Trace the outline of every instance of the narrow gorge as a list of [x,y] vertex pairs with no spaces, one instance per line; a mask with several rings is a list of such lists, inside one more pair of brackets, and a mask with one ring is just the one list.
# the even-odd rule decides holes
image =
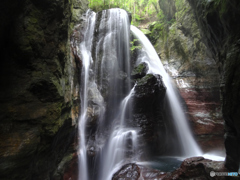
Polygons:
[[240,3],[236,0],[231,1],[221,0],[167,0],[113,1],[81,0],[23,0],[11,2],[3,0],[0,13],[1,25],[0,32],[1,52],[0,125],[0,179],[7,180],[11,179],[41,180],[46,179],[61,180],[110,180],[131,179],[135,180],[166,179],[226,179],[226,176],[218,177],[213,172],[233,172],[234,177],[238,175],[240,161],[239,140],[239,72],[239,34],[238,16],[240,12]]

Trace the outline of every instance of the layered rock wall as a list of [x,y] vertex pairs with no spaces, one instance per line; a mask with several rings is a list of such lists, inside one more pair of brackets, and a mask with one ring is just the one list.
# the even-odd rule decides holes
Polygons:
[[63,158],[67,153],[72,153],[76,124],[79,108],[79,97],[78,93],[79,83],[77,66],[71,54],[69,40],[71,29],[76,22],[80,22],[80,15],[87,10],[87,3],[83,0],[44,0],[40,1],[34,0],[30,0],[10,1],[4,0],[1,3],[0,16],[1,23],[0,34],[1,51],[0,92],[0,166],[0,179],[50,179],[53,175],[58,163],[71,159],[71,155]]
[[226,1],[228,0],[208,1],[201,0],[197,1],[193,0],[188,0],[192,7],[193,8],[196,19],[201,30],[202,37],[204,37],[204,41],[212,56],[216,62],[218,70],[220,74],[220,83],[222,103],[222,110],[225,123],[225,134],[226,162],[226,167],[232,171],[237,171],[239,166],[240,158],[240,123],[239,119],[240,113],[240,105],[239,100],[240,96],[239,92],[240,88],[240,80],[239,82],[240,74],[240,56],[239,58],[240,50],[240,27],[238,18],[240,14],[240,3],[238,0]]
[[[176,1],[168,1],[168,5],[160,0],[159,4],[164,16],[155,24],[149,27],[152,32],[148,37],[155,43],[155,47],[167,72],[173,78],[177,88],[179,89],[179,94],[189,118],[194,133],[200,146],[203,150],[205,152],[216,150],[221,151],[224,156],[224,147],[223,140],[224,128],[221,108],[219,86],[219,76],[216,63],[212,57],[210,52],[204,43],[198,26],[194,16],[194,12],[189,4],[186,0]],[[159,23],[164,25],[162,29],[158,29]]]

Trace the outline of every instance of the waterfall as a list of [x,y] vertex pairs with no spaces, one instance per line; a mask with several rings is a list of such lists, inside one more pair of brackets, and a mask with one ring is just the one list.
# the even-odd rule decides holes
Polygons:
[[[129,101],[134,92],[134,88],[131,89],[130,70],[131,72],[130,59],[130,24],[128,15],[125,10],[116,9],[105,10],[96,14],[90,11],[87,12],[86,17],[88,25],[83,34],[83,41],[77,49],[82,61],[83,66],[81,76],[81,83],[82,85],[80,94],[81,104],[81,113],[79,119],[79,180],[99,179],[100,180],[110,180],[113,173],[121,167],[127,159],[131,162],[133,159],[133,155],[137,148],[137,131],[133,128],[128,128],[125,122],[125,118],[130,112],[127,108],[131,106]],[[97,128],[92,130],[90,127],[90,132],[86,131],[93,116],[96,120]],[[96,158],[91,159],[88,154],[93,150],[96,150],[95,155]],[[94,169],[94,173],[90,172]]]
[[[134,88],[131,89],[130,82],[130,73],[131,69],[130,58],[130,24],[128,15],[125,10],[117,9],[111,9],[109,10],[105,10],[100,13],[98,13],[97,18],[101,19],[99,23],[96,24],[96,28],[95,39],[96,45],[93,49],[93,56],[95,63],[94,73],[95,75],[95,80],[97,83],[100,91],[103,95],[107,105],[105,118],[103,122],[100,122],[105,125],[99,129],[97,134],[99,141],[103,141],[99,155],[99,163],[98,167],[99,175],[98,180],[110,180],[114,172],[122,166],[126,158],[133,158],[126,155],[130,151],[135,151],[137,144],[137,131],[129,128],[125,125],[126,110],[129,105],[130,107],[129,100],[134,91]],[[101,137],[101,132],[105,132],[107,128],[108,130],[109,137]],[[131,147],[129,149],[129,142],[131,143]]]
[[[131,155],[132,155],[137,152],[137,131],[134,129],[125,127],[124,122],[126,113],[126,109],[130,99],[134,91],[134,87],[127,96],[123,99],[119,109],[119,114],[116,119],[118,119],[118,124],[114,126],[112,132],[104,150],[105,152],[106,153],[102,154],[102,158],[100,162],[103,166],[99,169],[100,171],[100,179],[98,180],[105,180],[103,179],[109,180],[111,179],[113,174],[123,166],[126,161],[126,157],[127,159],[126,153],[131,153]],[[127,158],[130,158],[130,162],[135,161],[134,156],[130,157],[130,156]],[[130,141],[131,146],[129,149],[129,142]]]
[[86,13],[87,27],[83,35],[83,40],[80,45],[79,48],[77,47],[78,54],[79,54],[82,60],[83,66],[81,77],[82,86],[80,90],[81,110],[81,112],[79,118],[78,130],[79,136],[79,148],[78,152],[79,166],[79,179],[83,179],[88,180],[88,171],[87,169],[88,165],[87,160],[86,139],[86,134],[85,132],[86,128],[88,100],[89,80],[89,68],[92,60],[91,55],[92,40],[94,27],[95,23],[95,18],[96,14],[93,12],[89,11]]
[[[171,84],[170,79],[163,67],[160,60],[153,47],[146,37],[136,28],[131,25],[131,30],[141,43],[145,55],[135,63],[130,59],[130,26],[129,17],[126,11],[119,9],[110,9],[96,13],[89,11],[86,14],[86,23],[87,25],[82,33],[82,42],[76,47],[77,53],[82,61],[80,94],[81,104],[81,110],[78,127],[79,133],[79,148],[78,152],[79,162],[79,180],[110,180],[115,172],[119,170],[124,164],[138,161],[139,150],[140,137],[139,133],[140,125],[133,121],[133,100],[136,94],[135,88],[138,84],[138,81],[133,82],[131,78],[131,72],[134,66],[138,65],[139,63],[144,62],[148,64],[149,68],[147,73],[153,75],[157,82],[161,81],[160,74],[167,88],[167,97],[170,104],[178,135],[180,137],[181,143],[185,156],[201,155],[201,152],[193,138],[189,128],[187,124],[185,116],[179,102],[175,91]],[[145,146],[141,151],[144,157],[144,150]],[[161,86],[157,84],[157,89]],[[148,119],[143,120],[148,123]]]
[[166,72],[154,48],[150,42],[147,38],[140,30],[133,26],[131,26],[131,30],[140,42],[143,48],[143,50],[148,57],[147,58],[143,57],[140,61],[147,63],[149,67],[148,73],[156,74],[160,74],[163,78],[164,83],[167,88],[167,93],[166,95],[169,102],[171,113],[173,116],[174,123],[177,131],[178,137],[180,138],[181,144],[184,154],[185,157],[193,156],[202,155],[202,153],[195,141],[192,135],[185,116],[177,96],[176,92],[173,87],[171,83],[171,80],[169,76]]

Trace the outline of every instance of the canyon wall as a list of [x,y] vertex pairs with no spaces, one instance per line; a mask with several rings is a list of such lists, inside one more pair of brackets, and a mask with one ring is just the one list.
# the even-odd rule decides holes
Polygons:
[[[79,71],[76,67],[81,64],[76,63],[70,49],[70,38],[71,30],[75,23],[79,23],[81,15],[86,11],[88,2],[84,0],[20,0],[10,1],[4,0],[1,2],[0,13],[1,26],[0,28],[1,58],[0,85],[0,140],[0,179],[4,180],[15,179],[48,179],[60,176],[59,172],[64,170],[62,164],[72,158],[73,146],[76,129],[76,123],[79,110]],[[54,170],[58,168],[59,171]]]
[[214,60],[211,53],[205,44],[201,35],[193,10],[190,5],[186,0],[176,1],[170,0],[168,1],[160,0],[159,5],[162,12],[158,21],[149,26],[151,34],[148,34],[149,39],[155,44],[155,47],[167,72],[173,79],[179,91],[179,96],[182,100],[183,105],[189,118],[192,129],[198,143],[204,152],[208,152],[212,151],[219,152],[223,155],[225,154],[223,139],[224,129],[224,122],[222,117],[219,87],[219,76],[216,62]]
[[204,43],[211,54],[217,65],[218,70],[220,74],[220,84],[222,104],[222,111],[225,122],[225,139],[226,157],[225,166],[231,171],[237,171],[239,166],[240,158],[240,123],[239,119],[240,113],[240,105],[239,101],[240,95],[240,70],[240,56],[239,58],[240,50],[240,26],[238,18],[240,14],[240,2],[237,0],[230,0],[232,1],[223,0],[207,1],[201,0],[197,1],[193,0],[188,0],[192,7],[198,24],[201,30],[201,34],[204,39]]

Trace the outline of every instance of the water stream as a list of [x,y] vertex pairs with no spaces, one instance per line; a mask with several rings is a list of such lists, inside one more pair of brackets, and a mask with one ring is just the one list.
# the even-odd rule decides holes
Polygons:
[[81,83],[80,97],[81,101],[81,111],[79,119],[79,180],[110,180],[113,174],[122,167],[125,163],[140,161],[138,158],[139,137],[138,133],[139,129],[129,125],[129,121],[132,111],[131,99],[135,92],[135,87],[130,77],[132,68],[142,62],[148,63],[149,69],[147,73],[156,74],[160,74],[163,78],[164,83],[167,88],[166,96],[169,102],[171,111],[180,141],[181,147],[186,157],[200,155],[202,154],[195,141],[188,126],[187,121],[180,104],[170,78],[165,71],[157,54],[152,45],[142,32],[132,25],[131,30],[134,35],[142,44],[142,51],[146,52],[142,58],[137,60],[136,64],[132,63],[130,57],[130,26],[129,17],[125,10],[118,9],[105,10],[96,14],[94,12],[88,11],[86,15],[87,26],[83,32],[83,39],[77,50],[82,60]]
[[177,133],[180,138],[183,151],[183,156],[189,157],[190,156],[195,156],[202,155],[202,153],[195,141],[188,125],[187,120],[187,119],[182,108],[175,89],[173,87],[171,82],[171,78],[169,76],[166,72],[162,64],[160,59],[155,50],[153,46],[148,39],[140,30],[133,26],[131,26],[131,30],[133,33],[141,43],[143,49],[148,57],[144,57],[137,63],[143,62],[147,63],[149,68],[148,72],[146,73],[159,74],[162,76],[164,83],[167,88],[167,91],[166,96],[169,102],[171,113],[173,117],[175,128],[176,126]]
[[87,23],[87,27],[84,33],[84,39],[81,43],[78,50],[81,55],[83,66],[81,77],[82,86],[80,90],[81,108],[81,112],[79,118],[78,130],[79,136],[79,152],[78,150],[79,158],[79,174],[81,174],[81,179],[88,179],[88,173],[87,166],[88,168],[87,160],[86,139],[86,132],[85,134],[86,127],[88,99],[89,79],[89,67],[91,63],[92,59],[91,56],[91,52],[93,33],[95,21],[95,16],[97,15],[93,12],[89,11],[86,14]]

